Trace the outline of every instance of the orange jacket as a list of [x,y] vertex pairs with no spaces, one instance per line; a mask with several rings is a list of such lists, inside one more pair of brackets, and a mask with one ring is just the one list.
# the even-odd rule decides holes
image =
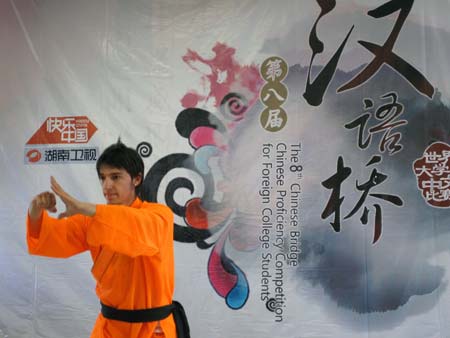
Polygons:
[[[171,210],[164,205],[146,202],[136,199],[130,207],[118,205],[97,205],[94,217],[78,215],[59,220],[51,217],[44,211],[41,220],[41,230],[38,238],[32,237],[29,232],[30,219],[27,217],[27,241],[30,254],[52,257],[65,258],[89,250],[93,259],[92,273],[97,282],[96,292],[100,300],[106,305],[121,309],[140,309],[158,307],[171,303],[174,289],[173,217]],[[90,338],[147,338],[152,336],[156,322],[142,323],[130,323],[106,319],[99,314]],[[166,338],[176,338],[175,324],[171,315],[160,323]]]

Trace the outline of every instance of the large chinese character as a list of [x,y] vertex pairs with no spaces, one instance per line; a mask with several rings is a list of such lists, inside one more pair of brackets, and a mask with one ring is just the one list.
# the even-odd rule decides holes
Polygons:
[[311,82],[311,69],[315,56],[323,52],[324,48],[323,42],[318,38],[316,29],[320,19],[334,9],[336,5],[336,0],[316,0],[321,8],[321,12],[315,22],[310,34],[309,43],[312,50],[312,54],[308,71],[308,76],[305,91],[303,96],[310,105],[317,106],[321,104],[325,92],[335,73],[338,62],[354,26],[352,26],[347,35],[337,50],[329,61],[316,77],[314,81]]
[[[370,16],[377,19],[387,16],[397,11],[400,12],[395,24],[389,36],[382,47],[378,45],[367,41],[359,41],[357,42],[375,55],[374,59],[361,71],[352,79],[338,89],[338,93],[354,88],[363,84],[376,74],[383,64],[387,64],[409,81],[419,92],[431,98],[434,96],[434,88],[426,78],[415,68],[399,56],[393,52],[393,47],[406,20],[413,6],[414,0],[392,0],[367,13]],[[349,37],[353,30],[354,26],[351,27],[345,38],[330,60],[322,69],[313,82],[311,82],[311,69],[315,56],[323,52],[324,48],[324,44],[317,36],[316,28],[320,19],[334,9],[336,4],[336,0],[316,0],[321,8],[320,14],[314,24],[309,37],[309,43],[312,50],[312,54],[309,67],[306,87],[303,95],[305,99],[310,105],[317,106],[321,104],[324,95],[335,73],[340,58]]]
[[434,92],[433,87],[424,76],[411,65],[392,51],[403,25],[413,5],[414,0],[391,0],[375,9],[367,13],[374,18],[379,18],[387,16],[397,11],[400,11],[399,15],[392,31],[388,38],[382,46],[366,41],[359,41],[357,42],[375,55],[374,59],[359,73],[351,80],[339,88],[338,93],[361,85],[370,79],[380,68],[384,63],[390,66],[405,78],[421,93],[432,99]]
[[[321,215],[322,219],[329,217],[332,213],[336,214],[334,220],[331,224],[336,233],[340,231],[340,208],[345,198],[340,196],[340,191],[342,183],[351,173],[351,168],[344,166],[342,157],[340,155],[338,159],[337,172],[321,184],[326,188],[333,190],[327,205]],[[362,191],[362,195],[352,210],[343,219],[347,219],[353,216],[364,204],[368,196],[384,200],[398,206],[403,206],[403,201],[398,196],[381,193],[370,193],[371,189],[381,184],[387,179],[386,175],[373,169],[369,179],[365,182],[361,184],[356,183],[357,190]],[[382,229],[382,210],[380,204],[373,204],[375,211],[374,231],[373,244],[377,242],[381,235]],[[368,221],[369,209],[365,206],[360,220],[364,226]],[[372,158],[367,165],[367,166],[377,162],[381,159],[377,156]]]
[[[368,181],[360,185],[359,186],[357,181],[356,186],[357,190],[362,191],[362,195],[356,205],[344,219],[347,219],[354,215],[361,207],[364,203],[368,195],[369,196],[384,200],[393,204],[397,206],[403,206],[403,201],[398,196],[386,194],[372,193],[369,194],[370,190],[384,182],[387,178],[387,175],[377,171],[376,169],[373,169]],[[382,227],[382,212],[381,208],[379,204],[374,204],[375,210],[374,236],[373,240],[373,244],[376,243],[381,235]],[[369,211],[366,206],[361,217],[361,223],[365,225],[367,222]]]
[[344,180],[350,176],[351,172],[351,167],[344,167],[343,157],[339,156],[337,164],[337,172],[332,176],[326,180],[321,183],[326,188],[332,190],[329,201],[328,201],[327,205],[323,211],[321,216],[323,220],[327,218],[334,213],[334,221],[330,223],[335,231],[338,232],[340,231],[340,210],[344,197],[340,197],[341,186]]
[[[358,147],[361,149],[365,149],[370,145],[372,136],[373,134],[384,131],[384,133],[379,145],[380,152],[384,152],[388,148],[390,156],[402,150],[403,146],[399,142],[402,136],[400,132],[392,133],[392,130],[408,123],[406,120],[394,120],[402,114],[404,108],[402,104],[397,102],[397,94],[393,92],[385,94],[381,97],[382,99],[391,98],[393,101],[381,106],[376,110],[375,115],[376,119],[382,120],[382,122],[368,129],[369,134],[364,140],[364,134],[365,128],[370,116],[370,113],[365,113],[354,120],[346,124],[344,128],[351,129],[358,128]],[[373,101],[370,99],[364,99],[365,110],[373,107]]]

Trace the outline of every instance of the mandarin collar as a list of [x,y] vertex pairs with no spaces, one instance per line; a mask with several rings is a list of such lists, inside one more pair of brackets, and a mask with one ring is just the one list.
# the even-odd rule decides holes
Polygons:
[[139,197],[136,197],[136,198],[130,206],[130,207],[135,208],[140,208],[143,202],[142,201]]

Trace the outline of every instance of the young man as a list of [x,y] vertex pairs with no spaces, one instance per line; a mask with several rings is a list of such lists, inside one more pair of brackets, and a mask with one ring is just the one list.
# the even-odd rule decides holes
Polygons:
[[[144,164],[137,152],[119,141],[106,149],[97,161],[97,171],[107,204],[100,205],[79,201],[64,191],[55,179],[51,176],[51,188],[53,192],[42,192],[33,198],[30,205],[27,220],[27,241],[30,254],[63,258],[89,250],[93,260],[92,273],[97,282],[96,292],[101,302],[102,310],[96,321],[90,338],[144,338],[157,337],[176,338],[176,330],[171,308],[174,284],[173,221],[173,214],[169,208],[161,204],[143,202],[138,197],[138,192],[144,176]],[[57,219],[49,216],[47,211],[56,212],[56,194],[67,208]]]

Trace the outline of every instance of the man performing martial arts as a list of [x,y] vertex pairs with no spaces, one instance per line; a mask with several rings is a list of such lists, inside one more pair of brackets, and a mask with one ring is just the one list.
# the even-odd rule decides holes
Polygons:
[[[50,179],[52,192],[42,192],[33,198],[29,208],[27,220],[27,241],[30,254],[52,257],[64,258],[89,250],[93,260],[92,273],[96,281],[96,291],[101,303],[101,309],[90,338],[145,338],[158,337],[177,338],[175,320],[179,324],[179,303],[172,301],[174,286],[173,215],[169,207],[159,204],[142,201],[138,196],[139,188],[143,181],[144,167],[142,159],[134,149],[126,147],[120,140],[115,144],[111,145],[102,153],[97,162],[97,171],[107,204],[103,205],[79,201],[64,191],[54,178]],[[66,210],[59,215],[58,219],[49,216],[48,212],[56,212],[56,195],[65,204]],[[178,332],[178,338],[189,337]]]

